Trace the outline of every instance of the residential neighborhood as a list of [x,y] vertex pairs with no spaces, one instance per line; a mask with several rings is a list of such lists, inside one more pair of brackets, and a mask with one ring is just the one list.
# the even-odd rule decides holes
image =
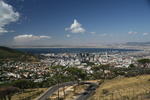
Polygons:
[[1,72],[1,81],[16,80],[24,78],[25,79],[31,79],[35,81],[35,82],[39,82],[44,80],[49,77],[47,77],[51,72],[51,66],[57,66],[72,67],[76,67],[84,70],[88,73],[92,73],[92,72],[91,68],[94,66],[104,65],[109,64],[109,65],[117,68],[117,67],[128,68],[130,64],[134,64],[135,63],[137,59],[135,57],[129,56],[124,55],[126,54],[114,53],[110,53],[110,54],[106,52],[104,53],[64,53],[56,54],[52,53],[44,54],[39,55],[40,61],[38,62],[28,62],[14,61],[10,61],[3,64],[2,64],[0,68]]

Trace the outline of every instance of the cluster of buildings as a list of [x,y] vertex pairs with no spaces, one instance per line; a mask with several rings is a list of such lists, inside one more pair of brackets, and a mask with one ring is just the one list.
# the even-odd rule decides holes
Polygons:
[[14,61],[10,61],[6,63],[5,62],[2,66],[1,64],[0,71],[0,82],[13,80],[23,79],[27,79],[37,81],[44,81],[40,79],[45,79],[46,77],[49,73],[49,69],[48,65],[40,62],[23,62],[17,61],[19,62]]
[[43,56],[41,60],[41,62],[49,64],[50,66],[54,66],[58,65],[70,67],[76,67],[81,68],[85,70],[89,73],[93,72],[91,71],[91,67],[94,66],[109,64],[110,66],[119,67],[126,67],[126,68],[130,66],[128,65],[135,63],[136,59],[135,57],[129,56],[124,53],[123,54],[121,53],[110,53],[112,54],[104,53],[67,53],[57,54],[52,53],[48,54],[41,54],[41,56]]
[[0,75],[0,81],[11,80],[15,80],[24,78],[27,79],[31,79],[35,81],[35,82],[42,81],[48,77],[50,73],[50,70],[51,66],[56,66],[58,65],[68,67],[76,67],[81,68],[85,70],[89,73],[92,72],[91,69],[92,65],[93,66],[104,64],[108,64],[115,67],[127,67],[131,64],[135,62],[136,59],[135,58],[131,56],[127,56],[126,54],[116,53],[112,54],[102,53],[60,53],[58,54],[51,53],[47,54],[42,54],[39,56],[40,60],[40,62],[23,62],[17,61],[19,62],[14,61],[8,62],[1,65],[0,70],[1,77]]
[[41,62],[46,63],[52,66],[58,65],[65,66],[73,66],[77,67],[80,66],[91,67],[89,66],[94,65],[109,64],[115,67],[127,67],[131,64],[133,64],[136,60],[137,59],[131,56],[128,56],[124,54],[119,53],[111,54],[107,54],[107,52],[105,53],[76,53],[71,53],[55,54],[54,53],[48,54],[41,54],[43,57],[43,59],[41,59]]

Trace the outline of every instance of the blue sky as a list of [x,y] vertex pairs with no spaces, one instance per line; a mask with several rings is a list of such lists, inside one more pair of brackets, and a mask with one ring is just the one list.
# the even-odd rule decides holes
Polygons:
[[0,45],[96,45],[117,43],[121,43],[133,41],[143,42],[144,41],[150,41],[150,0],[0,0]]

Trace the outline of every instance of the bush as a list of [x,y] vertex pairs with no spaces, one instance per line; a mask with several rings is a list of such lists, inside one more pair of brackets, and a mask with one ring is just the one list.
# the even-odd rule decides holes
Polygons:
[[36,86],[37,85],[33,82],[28,80],[18,80],[13,82],[12,81],[12,85],[21,89],[35,88]]
[[106,89],[104,89],[103,88],[102,93],[106,95],[107,94],[110,92]]

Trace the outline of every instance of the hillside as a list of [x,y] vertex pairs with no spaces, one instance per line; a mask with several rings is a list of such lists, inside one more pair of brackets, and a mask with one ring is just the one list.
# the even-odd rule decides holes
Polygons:
[[7,48],[9,47],[4,47],[0,46],[0,57],[14,57],[19,56],[24,54],[24,53],[13,49]]
[[150,42],[127,42],[126,45],[133,46],[149,46],[150,44]]
[[96,93],[92,96],[90,100],[150,100],[150,75],[144,75],[140,76],[127,78],[118,78],[110,80],[105,81],[96,91]]
[[23,60],[28,61],[36,60],[38,59],[34,56],[30,54],[25,53],[17,50],[6,47],[0,46],[0,60],[18,60],[25,61]]

